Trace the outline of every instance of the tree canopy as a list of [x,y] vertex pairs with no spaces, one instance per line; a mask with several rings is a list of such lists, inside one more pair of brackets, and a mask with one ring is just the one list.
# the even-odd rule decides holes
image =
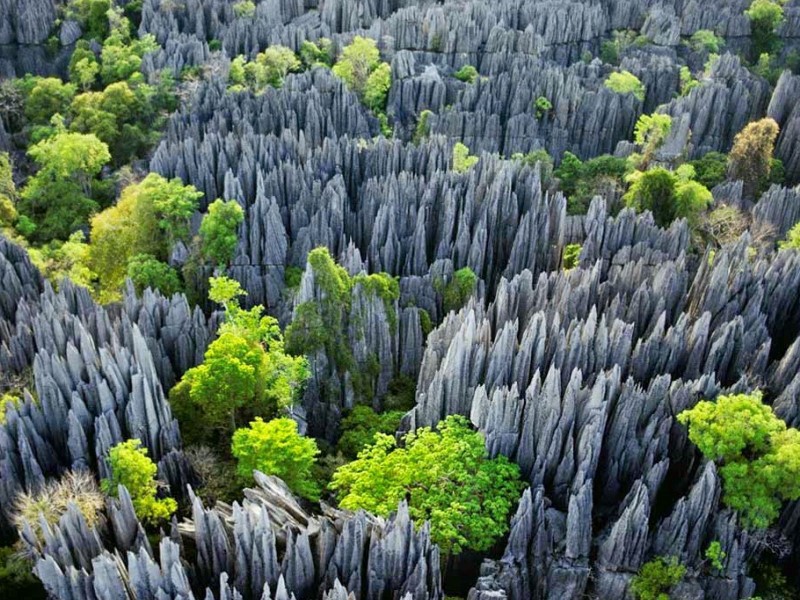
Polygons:
[[248,427],[237,429],[233,436],[231,449],[233,455],[237,460],[237,471],[240,476],[247,479],[251,478],[254,470],[258,470],[268,475],[274,475],[282,479],[294,493],[311,500],[319,499],[320,490],[312,472],[319,451],[315,440],[299,435],[296,422],[288,418],[280,418],[265,422],[258,416]]
[[270,418],[297,400],[308,375],[306,358],[289,356],[284,352],[283,339],[276,318],[263,316],[263,306],[258,306],[246,311],[239,306],[237,298],[245,294],[236,281],[222,277],[211,279],[211,299],[225,305],[225,318],[218,331],[219,335],[206,350],[203,363],[187,371],[180,383],[169,393],[175,412],[185,429],[186,434],[192,441],[202,441],[209,438],[230,436],[238,424],[258,416]]
[[761,394],[757,392],[752,394],[721,395],[715,402],[703,401],[678,416],[678,421],[688,427],[689,438],[708,459],[717,461],[724,486],[723,502],[739,513],[741,522],[749,528],[767,528],[778,516],[782,501],[800,499],[800,431],[787,427],[762,400]]
[[117,496],[119,484],[125,486],[130,494],[137,516],[144,520],[153,522],[169,518],[177,508],[177,504],[173,498],[157,498],[156,464],[150,459],[146,448],[141,447],[141,441],[137,439],[130,439],[117,445],[110,449],[108,459],[111,472],[111,477],[101,482],[103,491],[112,496]]
[[22,191],[18,211],[32,219],[37,226],[31,237],[37,241],[48,241],[52,239],[65,239],[76,229],[86,224],[91,214],[97,210],[98,204],[93,197],[93,181],[110,158],[108,147],[94,135],[62,131],[39,142],[31,147],[28,153],[39,166],[39,171],[30,179]]
[[446,554],[457,554],[466,548],[485,552],[508,528],[508,517],[523,486],[519,479],[519,468],[502,456],[490,460],[485,448],[483,435],[473,431],[464,417],[452,415],[440,423],[438,432],[424,427],[405,436],[402,447],[391,436],[376,434],[374,443],[360,452],[356,460],[338,468],[329,487],[336,492],[342,507],[353,510],[361,508],[379,515],[386,515],[395,510],[401,500],[407,499],[411,516],[419,524],[430,520],[432,538]]
[[201,244],[202,255],[219,267],[225,265],[233,259],[238,241],[237,233],[239,224],[244,220],[244,214],[240,205],[234,200],[225,201],[218,199],[209,205],[207,213],[202,220],[199,232]]

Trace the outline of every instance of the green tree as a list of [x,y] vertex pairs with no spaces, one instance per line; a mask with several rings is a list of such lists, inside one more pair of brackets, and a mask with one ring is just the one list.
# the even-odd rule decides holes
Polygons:
[[278,88],[282,86],[284,80],[288,73],[299,70],[301,66],[300,61],[292,50],[283,46],[275,45],[269,47],[257,55],[253,61],[245,63],[239,63],[236,67],[232,67],[234,78],[239,79],[238,70],[240,66],[244,71],[245,79],[251,86],[254,91],[261,91],[267,86]]
[[10,227],[16,222],[18,217],[16,207],[17,197],[17,193],[13,178],[13,168],[9,153],[0,152],[0,227]]
[[724,38],[719,37],[712,30],[703,29],[695,32],[690,39],[690,45],[692,49],[699,52],[703,50],[710,53],[718,54],[724,45]]
[[704,554],[705,558],[710,561],[712,567],[720,572],[724,567],[723,561],[727,555],[722,549],[721,543],[715,539],[709,545]]
[[689,163],[695,170],[695,180],[707,187],[711,189],[725,181],[727,174],[728,159],[726,155],[718,152],[708,152],[700,158]]
[[332,70],[335,75],[344,80],[346,84],[358,94],[360,98],[364,98],[364,93],[369,75],[380,65],[380,55],[375,40],[359,36],[355,36],[352,42],[342,50],[342,53]]
[[631,590],[636,598],[640,600],[670,600],[669,590],[682,580],[686,572],[686,567],[678,562],[676,557],[667,558],[657,557],[643,565],[631,582]]
[[68,70],[70,81],[80,86],[82,90],[86,91],[92,87],[95,83],[100,70],[100,66],[96,56],[89,43],[85,40],[79,40],[70,59]]
[[460,141],[453,146],[452,157],[452,167],[455,172],[460,173],[466,172],[479,161],[478,157],[469,154],[469,148]]
[[754,197],[764,186],[765,182],[769,181],[775,142],[779,133],[779,125],[769,117],[750,123],[735,137],[733,145],[728,157],[728,174],[730,178],[743,180],[744,192],[748,197]]
[[677,216],[675,195],[677,182],[676,177],[668,170],[661,168],[656,168],[645,172],[637,172],[631,176],[631,187],[623,199],[627,206],[633,208],[638,212],[651,211],[656,222],[660,227],[668,227]]
[[364,102],[368,108],[377,112],[385,111],[389,91],[391,87],[391,68],[388,63],[382,62],[372,71],[367,79],[364,89]]
[[133,283],[138,293],[142,293],[145,288],[157,289],[164,295],[168,297],[180,291],[181,286],[177,271],[169,265],[148,254],[138,254],[131,257],[127,263],[127,275]]
[[796,223],[788,232],[785,240],[779,242],[779,248],[784,249],[800,249],[800,223]]
[[301,357],[292,357],[285,353],[283,339],[276,318],[263,316],[263,306],[257,306],[249,310],[241,309],[237,299],[245,294],[237,282],[227,278],[211,278],[211,299],[225,306],[225,318],[219,329],[219,337],[208,346],[203,363],[186,372],[181,382],[171,391],[170,396],[175,412],[182,424],[187,424],[188,435],[197,441],[220,435],[225,438],[233,432],[237,424],[258,416],[270,418],[298,399],[308,375],[307,361]]
[[55,239],[66,239],[73,230],[87,223],[89,217],[99,206],[93,198],[92,184],[102,168],[110,159],[107,145],[91,134],[61,132],[36,144],[29,149],[28,153],[39,166],[39,171],[28,182],[22,192],[18,210],[34,220],[37,226],[33,239],[40,241]]
[[443,304],[445,312],[458,311],[461,307],[465,305],[475,290],[477,284],[478,278],[472,269],[467,266],[454,272],[452,278],[446,283],[439,281],[435,281],[434,288],[443,296]]
[[489,459],[482,434],[472,431],[467,420],[460,416],[451,416],[439,424],[438,432],[424,427],[405,436],[403,446],[399,448],[394,437],[376,433],[374,445],[363,449],[356,460],[338,468],[329,487],[336,492],[341,506],[352,510],[363,509],[378,515],[386,515],[395,510],[402,499],[408,500],[410,515],[418,525],[430,520],[432,538],[446,555],[457,554],[466,548],[486,552],[508,529],[508,516],[523,486],[519,479],[519,468],[504,457]]
[[146,53],[156,51],[160,47],[152,34],[146,34],[137,39],[131,39],[131,29],[129,20],[123,16],[122,9],[118,7],[113,7],[107,12],[109,20],[110,32],[104,42],[101,54],[101,79],[107,84],[128,79],[135,75],[140,69],[143,57]]
[[249,427],[236,430],[233,436],[231,448],[233,456],[237,459],[237,472],[243,478],[250,479],[254,470],[260,471],[267,475],[273,475],[282,479],[294,493],[311,500],[317,500],[321,491],[313,476],[313,468],[320,452],[315,440],[299,435],[296,422],[288,418],[279,418],[265,423],[261,418],[256,418]]
[[581,244],[573,243],[574,244],[569,244],[564,248],[562,262],[562,268],[565,270],[570,270],[574,268],[578,265],[580,254],[582,248]]
[[644,101],[646,91],[644,86],[638,78],[630,72],[623,70],[624,71],[611,73],[604,83],[606,87],[616,93],[621,94],[633,94],[639,101]]
[[756,58],[765,53],[769,54],[777,49],[779,41],[776,31],[784,20],[784,10],[781,3],[771,0],[754,0],[745,12],[751,23],[751,36],[752,44],[751,55]]
[[71,0],[67,3],[66,10],[67,16],[80,22],[84,30],[84,34],[87,39],[93,39],[102,42],[108,32],[108,20],[107,13],[111,6],[111,0]]
[[552,103],[545,97],[541,96],[536,99],[534,106],[536,113],[537,119],[541,119],[551,111],[553,107]]
[[300,47],[299,54],[302,61],[306,68],[311,68],[317,66],[330,66],[332,62],[331,52],[332,48],[331,40],[327,38],[321,38],[315,43],[309,40],[304,40]]
[[342,434],[337,445],[337,449],[350,459],[355,459],[360,451],[374,442],[376,434],[393,435],[397,430],[404,413],[403,411],[391,411],[383,413],[377,413],[369,406],[356,406],[341,422]]
[[91,221],[91,236],[90,261],[92,268],[100,277],[103,300],[111,300],[116,298],[127,274],[129,260],[138,254],[149,255],[160,261],[166,260],[172,244],[175,240],[188,238],[188,222],[202,194],[192,186],[184,186],[179,179],[168,180],[155,173],[150,173],[143,181],[128,185],[122,192],[117,204],[96,215]]
[[454,77],[459,80],[463,82],[471,84],[475,82],[479,75],[477,70],[474,66],[470,65],[463,65],[459,70],[454,73]]
[[112,496],[117,496],[119,485],[124,485],[130,494],[137,516],[145,521],[155,522],[169,518],[177,508],[177,504],[173,498],[157,498],[156,464],[150,459],[146,448],[141,447],[141,441],[137,439],[130,439],[115,446],[109,451],[109,465],[111,472],[111,478],[102,480],[101,485],[104,492]]
[[237,229],[244,219],[244,214],[241,207],[235,200],[225,201],[219,199],[209,205],[207,214],[203,218],[199,231],[202,255],[218,266],[223,266],[230,262],[234,257],[238,242]]
[[237,18],[243,18],[248,19],[253,18],[256,8],[255,3],[251,0],[239,0],[233,4],[233,9],[234,13]]
[[25,116],[32,122],[36,124],[47,124],[55,114],[66,115],[76,91],[75,85],[63,82],[59,79],[54,77],[36,78],[35,83],[25,99]]
[[64,278],[69,278],[73,283],[86,287],[92,292],[97,275],[89,267],[89,246],[85,241],[85,237],[82,231],[76,231],[63,243],[55,240],[37,248],[32,247],[28,249],[29,256],[44,277],[52,282],[56,290]]
[[682,412],[678,417],[679,422],[688,427],[690,439],[708,459],[717,461],[723,482],[723,503],[738,512],[742,523],[747,527],[766,528],[778,517],[782,501],[800,499],[800,431],[793,428],[787,429],[786,424],[774,415],[770,407],[763,404],[759,392],[752,394],[722,395],[714,402],[702,401],[693,408]]

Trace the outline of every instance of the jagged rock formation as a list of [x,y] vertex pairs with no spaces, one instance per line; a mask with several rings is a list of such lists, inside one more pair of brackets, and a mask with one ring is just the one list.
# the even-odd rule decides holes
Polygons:
[[[361,512],[355,514],[329,510],[322,516],[311,516],[300,507],[282,482],[255,472],[259,488],[246,490],[244,502],[208,509],[190,492],[193,519],[179,524],[174,520],[170,535],[161,537],[157,558],[135,515],[128,492],[121,485],[119,501],[109,500],[109,525],[102,532],[87,526],[85,519],[73,505],[53,529],[44,523],[40,540],[29,526],[23,532],[23,539],[37,559],[36,571],[51,595],[68,600],[86,600],[135,597],[140,598],[224,599],[251,598],[282,600],[316,597],[344,600],[349,597],[377,599],[389,596],[404,600],[437,600],[443,596],[439,579],[439,550],[430,541],[427,526],[415,531],[404,502],[388,520],[378,519]],[[189,539],[194,544],[196,556],[189,556]],[[111,544],[104,548],[100,533]],[[187,559],[195,566],[189,569]]]

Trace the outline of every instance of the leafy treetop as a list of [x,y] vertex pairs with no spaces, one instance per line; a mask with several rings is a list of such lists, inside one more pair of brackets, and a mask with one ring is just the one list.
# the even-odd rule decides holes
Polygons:
[[301,436],[298,431],[296,422],[288,418],[280,418],[265,422],[258,416],[248,427],[235,430],[232,441],[232,454],[237,460],[237,473],[245,479],[251,478],[254,470],[279,477],[297,494],[311,500],[318,500],[320,491],[313,477],[313,467],[320,452],[314,439]]
[[703,401],[678,415],[678,420],[689,428],[689,438],[708,459],[717,461],[724,485],[723,502],[738,512],[743,525],[754,528],[766,528],[777,518],[783,500],[795,500],[800,498],[800,431],[789,427],[772,412],[771,408],[763,404],[760,392],[750,394],[722,395],[714,402]]
[[418,525],[430,520],[432,538],[446,555],[457,554],[467,548],[485,552],[508,528],[508,516],[523,486],[519,479],[519,468],[504,457],[489,459],[482,434],[472,431],[465,417],[451,416],[439,424],[439,432],[424,427],[405,436],[402,448],[391,435],[376,434],[374,444],[361,451],[356,460],[338,468],[329,487],[337,492],[341,507],[353,510],[361,508],[379,515],[387,515],[396,509],[402,499],[408,500],[410,514]]
[[156,464],[148,457],[146,448],[141,447],[141,441],[137,439],[130,439],[115,446],[109,452],[109,464],[111,471],[111,478],[102,480],[102,488],[105,493],[113,496],[117,495],[119,485],[125,486],[130,494],[134,508],[138,517],[151,522],[167,519],[178,508],[175,500],[171,498],[157,499]]

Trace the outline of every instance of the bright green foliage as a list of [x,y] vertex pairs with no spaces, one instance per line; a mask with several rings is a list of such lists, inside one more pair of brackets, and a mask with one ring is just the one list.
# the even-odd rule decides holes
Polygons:
[[238,242],[237,229],[244,219],[243,209],[235,200],[225,201],[219,199],[208,206],[208,212],[202,220],[199,232],[201,243],[202,255],[216,265],[223,266],[230,262],[234,257]]
[[710,53],[719,53],[724,44],[724,38],[719,37],[711,30],[704,29],[696,31],[690,38],[690,45],[694,51],[699,51],[704,50]]
[[138,254],[129,259],[127,265],[127,275],[133,283],[138,293],[147,288],[157,289],[164,295],[168,297],[180,291],[181,286],[177,271],[169,265],[148,254]]
[[724,566],[722,561],[726,558],[727,554],[722,549],[721,543],[717,540],[713,540],[705,551],[705,558],[710,561],[712,567],[717,570],[722,570]]
[[648,164],[656,151],[663,143],[671,131],[672,121],[670,115],[654,113],[650,115],[642,115],[637,121],[634,132],[634,142],[642,148],[642,160],[644,165]]
[[694,89],[700,86],[700,82],[694,78],[689,68],[683,65],[680,70],[679,76],[680,80],[680,92],[681,96],[686,96]]
[[387,62],[381,63],[372,71],[367,79],[364,90],[364,102],[371,110],[380,112],[385,110],[389,91],[391,87],[391,68]]
[[9,393],[5,393],[0,395],[0,425],[4,424],[5,422],[6,407],[9,402],[14,406],[18,406],[21,402],[21,399],[17,396],[13,395]]
[[463,65],[459,70],[454,73],[454,77],[459,80],[466,83],[473,84],[477,79],[479,74],[477,70],[474,66],[470,65]]
[[256,8],[255,3],[251,0],[239,0],[233,4],[233,9],[234,13],[237,18],[242,18],[249,19],[253,17],[255,13]]
[[609,155],[603,155],[584,162],[570,152],[565,152],[561,164],[553,173],[559,180],[561,189],[568,199],[567,210],[568,214],[572,215],[585,213],[592,198],[599,192],[601,187],[606,186],[622,187],[624,179],[629,169],[629,165],[625,159],[620,158]]
[[357,460],[338,468],[329,487],[336,492],[343,508],[355,510],[360,508],[379,515],[386,515],[395,510],[401,500],[408,499],[410,515],[418,525],[430,520],[432,538],[446,555],[457,554],[466,548],[485,552],[508,528],[508,516],[523,486],[519,480],[519,468],[504,457],[489,460],[482,434],[472,431],[467,420],[460,416],[451,416],[439,424],[439,432],[424,427],[405,436],[403,447],[399,447],[393,437],[376,433],[374,444],[362,450]]
[[461,307],[465,305],[475,290],[478,279],[477,275],[469,267],[465,267],[454,272],[453,276],[446,284],[439,280],[434,283],[434,288],[443,296],[443,304],[445,312],[458,311]]
[[28,252],[32,262],[36,265],[44,277],[51,281],[57,289],[60,282],[66,277],[74,283],[92,289],[97,276],[89,266],[89,245],[85,243],[83,231],[76,231],[64,242],[52,241],[38,248],[29,247]]
[[797,223],[790,229],[785,240],[779,242],[779,247],[782,249],[800,249],[800,223]]
[[117,165],[125,163],[147,146],[148,139],[145,133],[149,124],[143,122],[153,117],[149,108],[153,103],[152,88],[143,85],[133,88],[125,81],[110,84],[101,92],[85,92],[75,97],[71,106],[72,120],[69,127],[72,131],[95,134],[99,139],[107,144]]
[[95,136],[62,131],[36,144],[29,149],[28,154],[39,164],[39,171],[28,182],[22,192],[18,210],[33,219],[37,226],[33,239],[39,241],[46,241],[52,239],[66,239],[72,231],[88,222],[88,217],[99,207],[92,197],[92,182],[110,158],[108,147]]
[[332,46],[331,40],[327,38],[320,38],[317,43],[308,40],[304,40],[300,47],[299,54],[303,63],[306,68],[311,68],[315,66],[330,66],[332,62],[332,58],[331,54]]
[[307,259],[313,271],[315,282],[325,292],[324,300],[320,302],[307,302],[297,307],[292,323],[288,326],[285,333],[287,349],[293,354],[312,354],[321,348],[330,357],[347,367],[352,359],[344,330],[346,317],[350,302],[351,280],[346,270],[334,262],[326,248],[317,248],[310,252]]
[[291,265],[286,267],[285,271],[284,280],[285,284],[288,289],[295,289],[299,288],[302,279],[303,271],[301,268]]
[[[383,301],[390,327],[396,328],[395,302],[399,297],[399,286],[398,281],[384,273],[350,277],[346,270],[334,262],[327,248],[321,247],[313,250],[308,254],[307,263],[313,273],[315,285],[320,289],[320,300],[309,300],[296,307],[292,323],[285,329],[286,350],[292,355],[312,355],[322,350],[342,378],[347,371],[352,378],[353,388],[360,400],[371,400],[374,393],[372,384],[380,371],[380,366],[375,360],[369,365],[361,365],[357,368],[352,354],[349,337],[350,324],[357,330],[361,327],[359,314],[351,314],[353,292],[358,288],[370,295],[380,297]],[[330,393],[338,393],[332,389]]]
[[159,228],[163,233],[168,247],[178,240],[184,241],[189,238],[189,227],[191,216],[197,209],[199,200],[204,194],[190,185],[184,185],[180,179],[176,178],[168,180],[155,173],[150,173],[140,184],[141,189],[151,203]]
[[695,181],[689,180],[687,181],[679,181],[676,186],[675,195],[675,213],[678,218],[686,218],[690,225],[695,226],[699,215],[709,207],[713,202],[713,195],[706,187]]
[[156,499],[157,489],[157,466],[148,456],[148,452],[146,448],[141,447],[141,441],[137,439],[130,439],[115,446],[109,451],[108,463],[112,473],[111,478],[102,480],[101,485],[104,492],[116,498],[119,485],[124,485],[130,494],[137,516],[145,521],[155,522],[169,518],[177,508],[177,504],[173,498]]
[[718,152],[709,152],[700,158],[689,163],[695,170],[695,180],[710,189],[724,182],[727,176],[728,160],[726,155]]
[[215,434],[230,435],[238,422],[245,422],[256,416],[271,417],[298,399],[308,374],[307,361],[302,357],[291,357],[284,352],[284,342],[276,319],[263,315],[263,306],[258,306],[246,311],[239,306],[238,298],[246,294],[237,281],[224,277],[210,279],[210,298],[225,307],[225,321],[219,326],[219,337],[208,346],[203,363],[186,372],[181,382],[171,391],[170,396],[174,409],[182,425],[186,424],[189,436],[202,440]]
[[541,119],[552,110],[553,106],[552,104],[546,97],[540,96],[535,102],[535,108],[537,119]]
[[53,116],[57,114],[65,115],[75,95],[76,90],[75,85],[68,83],[63,83],[60,79],[53,77],[35,79],[35,84],[30,91],[25,100],[25,114],[29,121],[36,124],[47,124]]
[[532,151],[526,154],[516,153],[511,156],[512,160],[519,160],[533,168],[537,163],[540,165],[540,174],[544,187],[548,187],[552,179],[554,167],[554,163],[552,157],[544,148]]
[[128,79],[138,72],[145,54],[156,50],[160,47],[152,34],[147,34],[135,39],[131,39],[131,29],[129,20],[123,16],[121,8],[113,7],[108,12],[110,32],[105,40],[101,54],[101,79],[107,84]]
[[360,98],[364,98],[365,89],[369,75],[380,65],[380,55],[375,40],[357,35],[350,44],[344,48],[340,57],[332,69],[334,74],[344,80],[346,84],[358,94]]
[[779,127],[776,121],[769,117],[750,123],[735,137],[733,146],[728,156],[728,175],[733,179],[743,180],[745,196],[754,197],[768,182],[770,177],[775,143],[779,133]]
[[100,65],[93,51],[89,48],[89,44],[84,40],[80,40],[77,45],[71,57],[68,70],[70,80],[75,84],[79,85],[81,89],[85,91],[91,88],[96,81],[100,71]]
[[605,83],[606,87],[616,93],[621,94],[633,94],[638,100],[643,101],[645,97],[645,88],[641,81],[636,76],[629,72],[624,70],[620,72],[614,72],[610,74]]
[[93,39],[102,42],[108,31],[108,20],[107,13],[111,6],[111,0],[70,0],[67,5],[66,10],[66,14],[71,18],[80,22],[83,28],[86,39]]
[[416,126],[412,141],[415,144],[419,144],[429,133],[429,120],[433,113],[432,111],[426,109],[421,112],[418,117]]
[[420,324],[423,334],[423,335],[427,337],[433,329],[433,323],[430,314],[427,310],[423,309],[419,309],[419,314]]
[[708,459],[717,461],[724,484],[723,503],[739,512],[741,521],[746,527],[767,528],[778,516],[782,501],[800,499],[800,431],[790,428],[772,412],[771,408],[762,403],[760,392],[749,395],[742,394],[719,397],[716,402],[704,401],[678,415],[678,421],[688,426],[690,439]]
[[[232,66],[232,74],[231,79],[232,83],[247,83],[254,92],[261,92],[268,86],[280,89],[287,74],[299,70],[301,66],[300,61],[292,50],[286,47],[274,44],[255,56],[255,60],[248,62],[243,62],[243,57],[238,57],[236,67]],[[244,81],[240,81],[239,66],[244,70]]]
[[574,244],[569,244],[564,248],[562,262],[562,268],[565,270],[571,270],[577,266],[582,248],[581,244],[573,243]]
[[671,172],[661,168],[657,168],[644,172],[636,172],[630,176],[631,187],[623,199],[627,206],[633,208],[638,212],[648,210],[652,212],[656,223],[662,227],[667,227],[676,218],[675,199],[676,178]]
[[682,173],[678,171],[674,173],[662,168],[657,168],[642,172],[637,172],[629,176],[630,188],[623,198],[627,206],[634,208],[638,213],[647,210],[652,212],[656,223],[662,227],[668,227],[676,218],[686,218],[691,224],[698,218],[699,214],[709,206],[712,200],[712,196],[708,189],[698,182],[681,177]]
[[239,298],[246,296],[247,292],[242,288],[240,283],[232,278],[224,277],[213,277],[209,279],[209,299],[218,304],[222,305],[225,309],[229,316],[239,307]]
[[374,442],[375,434],[394,435],[404,414],[402,411],[391,411],[383,413],[376,413],[372,408],[365,406],[356,406],[341,422],[342,435],[337,445],[337,449],[350,459],[354,459],[363,448],[370,445]]
[[745,12],[751,23],[752,56],[757,57],[764,53],[770,53],[776,50],[779,40],[776,31],[784,20],[784,10],[782,4],[774,0],[754,0]]
[[640,600],[670,600],[669,590],[682,580],[686,572],[686,567],[680,564],[676,557],[667,558],[657,557],[643,565],[631,583],[631,590],[636,598]]
[[150,173],[143,181],[129,185],[123,190],[118,203],[92,218],[90,257],[91,268],[100,276],[102,298],[107,301],[115,298],[128,272],[128,260],[139,254],[150,255],[160,261],[166,261],[172,241],[188,238],[188,219],[196,208],[196,202],[202,194],[192,186],[184,186],[179,179],[168,180],[155,173]]
[[17,193],[13,178],[13,169],[11,160],[8,153],[0,152],[0,228],[12,226],[16,221],[18,216],[15,205],[17,198]]
[[478,156],[473,156],[469,154],[469,148],[460,141],[453,146],[452,163],[452,167],[455,172],[460,173],[466,172],[479,161]]
[[281,478],[294,493],[311,500],[319,499],[320,490],[313,477],[312,471],[319,452],[316,442],[312,439],[299,435],[296,422],[288,418],[279,418],[265,423],[261,418],[256,418],[249,427],[236,430],[233,436],[231,449],[233,455],[237,460],[237,471],[240,476],[249,480],[254,470]]

